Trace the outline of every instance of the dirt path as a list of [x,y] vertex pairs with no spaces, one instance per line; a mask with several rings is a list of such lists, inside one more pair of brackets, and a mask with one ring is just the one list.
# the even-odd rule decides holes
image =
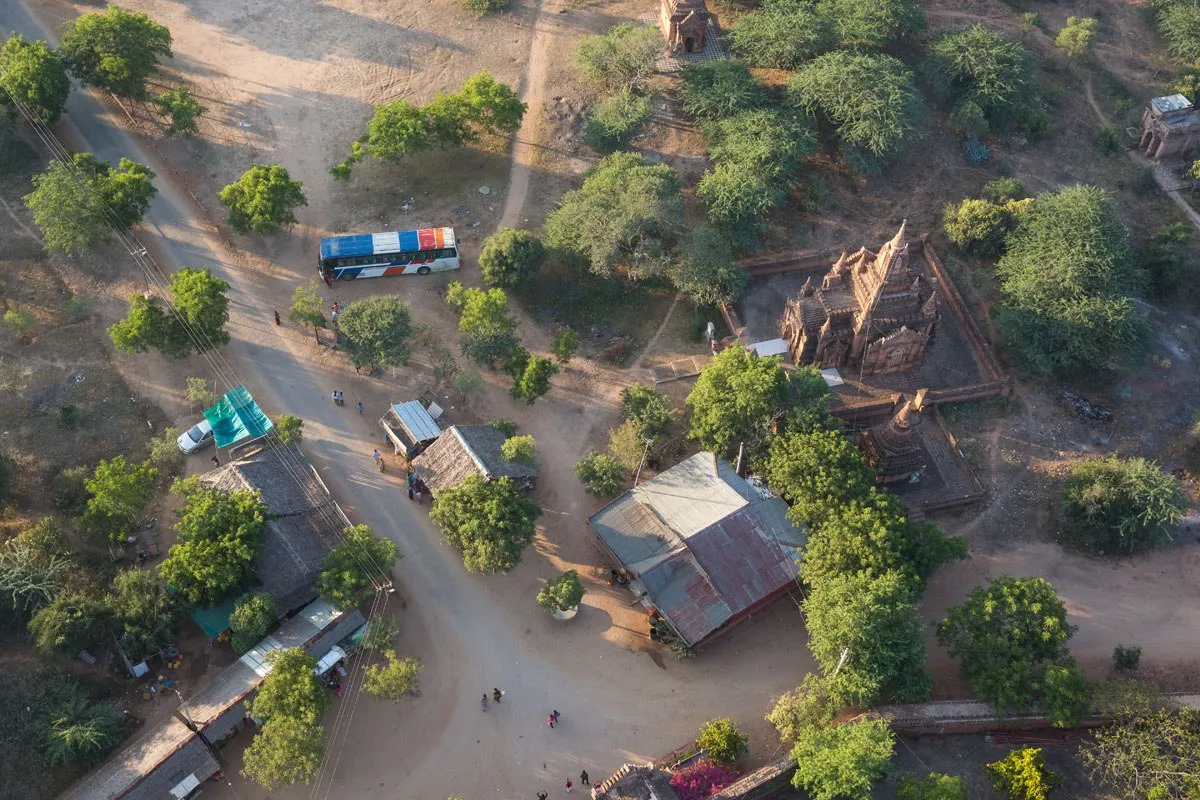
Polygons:
[[512,153],[509,186],[498,227],[519,227],[520,215],[527,198],[531,172],[537,151],[543,119],[549,51],[554,35],[551,29],[552,14],[556,16],[560,4],[550,0],[538,0],[527,66],[522,78],[523,97],[527,110],[517,134]]

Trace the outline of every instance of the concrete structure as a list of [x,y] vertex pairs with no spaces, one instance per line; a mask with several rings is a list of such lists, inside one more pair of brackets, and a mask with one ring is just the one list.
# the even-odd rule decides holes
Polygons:
[[875,472],[880,483],[890,483],[907,480],[919,475],[926,469],[927,457],[918,429],[920,424],[926,390],[921,389],[911,401],[901,396],[895,413],[891,419],[861,431],[857,436],[857,443]]
[[661,0],[660,4],[659,27],[669,47],[673,52],[698,53],[705,49],[707,38],[709,13],[703,0]]
[[786,519],[787,505],[763,486],[739,476],[728,463],[704,451],[646,481],[594,514],[588,520],[611,559],[630,573],[632,588],[656,611],[685,643],[695,648],[793,587],[798,571],[796,559],[807,537]]
[[441,435],[441,430],[429,412],[419,401],[415,400],[391,405],[379,422],[385,433],[386,438],[392,443],[395,455],[403,455],[406,459],[414,457],[420,453]]
[[537,470],[534,466],[504,459],[500,451],[507,435],[490,425],[463,426],[456,425],[450,427],[429,447],[412,461],[417,477],[422,480],[434,495],[442,490],[456,486],[471,475],[479,475],[490,481],[505,477],[512,479],[517,486],[523,489],[531,489],[536,482]]
[[818,286],[809,278],[796,296],[788,300],[779,326],[797,363],[812,363],[822,368],[847,367],[864,376],[909,371],[920,365],[939,314],[938,291],[909,262],[909,248],[903,224],[895,236],[876,253],[863,248],[850,255],[844,250]]
[[1153,99],[1143,113],[1139,143],[1139,151],[1148,158],[1159,159],[1185,155],[1200,148],[1200,113],[1183,94],[1174,94]]
[[358,610],[342,612],[323,600],[314,601],[180,705],[176,715],[151,728],[63,795],[63,800],[182,800],[220,770],[211,748],[238,731],[246,722],[245,701],[271,671],[266,655],[275,650],[299,646],[319,660],[365,622]]

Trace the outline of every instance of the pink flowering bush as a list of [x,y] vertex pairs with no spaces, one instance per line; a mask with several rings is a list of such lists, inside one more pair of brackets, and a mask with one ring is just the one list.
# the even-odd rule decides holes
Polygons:
[[679,800],[705,800],[735,781],[737,776],[733,771],[705,760],[701,761],[676,773],[669,779],[669,784],[678,796]]

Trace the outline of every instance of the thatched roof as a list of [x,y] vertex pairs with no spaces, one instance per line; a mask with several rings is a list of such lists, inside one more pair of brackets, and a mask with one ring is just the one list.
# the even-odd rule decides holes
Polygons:
[[480,475],[491,481],[506,476],[524,488],[531,487],[537,475],[537,469],[530,465],[504,460],[500,450],[507,437],[492,425],[457,426],[452,426],[412,462],[418,476],[435,494],[440,490],[456,486],[471,475]]
[[253,560],[253,566],[264,591],[271,596],[281,617],[317,596],[313,586],[324,558],[340,540],[340,514],[325,488],[316,477],[306,459],[295,445],[264,448],[233,461],[200,477],[203,484],[227,493],[258,490],[270,516],[263,532],[263,547]]

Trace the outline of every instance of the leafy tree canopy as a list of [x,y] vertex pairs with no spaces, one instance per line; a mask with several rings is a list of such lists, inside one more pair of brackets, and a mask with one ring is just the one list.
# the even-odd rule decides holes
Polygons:
[[1076,629],[1066,622],[1066,609],[1051,584],[1040,578],[1015,579],[1002,574],[986,586],[973,588],[962,605],[951,606],[937,630],[938,643],[954,658],[959,658],[961,671],[978,697],[992,704],[1000,711],[1022,709],[1032,702],[1041,666],[1066,655],[1068,641]]
[[957,99],[968,99],[979,106],[992,124],[999,126],[1013,109],[1031,100],[1036,90],[1032,55],[1021,43],[1008,41],[979,23],[968,28],[944,31],[937,36],[930,45],[927,54],[926,73],[943,93]]
[[716,163],[735,162],[747,162],[774,175],[786,176],[790,180],[804,157],[817,150],[817,138],[811,120],[801,115],[784,110],[769,108],[744,111],[704,126],[704,135],[709,147],[710,158]]
[[880,48],[892,42],[918,33],[925,25],[925,17],[920,5],[914,0],[884,0],[880,2],[870,2],[866,0],[820,0],[817,5],[818,11],[823,17],[832,21],[839,41],[845,47]]
[[635,422],[642,437],[656,436],[666,431],[675,419],[676,412],[665,395],[650,387],[635,381],[621,391],[621,415],[623,419]]
[[557,611],[565,611],[578,606],[581,602],[585,592],[576,570],[567,570],[549,581],[538,591],[537,602],[540,607],[549,612]]
[[680,98],[685,112],[700,120],[713,121],[732,117],[741,112],[763,108],[769,105],[771,100],[768,90],[751,75],[745,63],[730,59],[694,63],[686,65],[682,71],[683,85],[680,91]]
[[356,367],[376,366],[385,367],[407,364],[411,351],[411,341],[413,330],[408,304],[395,295],[377,295],[353,302],[346,306],[339,316],[338,327],[345,344],[345,349]]
[[1003,299],[995,321],[1001,337],[1037,372],[1050,373],[1106,368],[1109,364],[1138,352],[1145,335],[1144,320],[1128,297],[1141,291],[1145,278],[1133,260],[1127,230],[1121,222],[1116,201],[1102,188],[1078,185],[1036,197],[1008,240],[1008,250],[996,265]]
[[0,544],[0,594],[11,603],[11,610],[22,619],[50,602],[65,586],[71,570],[71,564],[61,530],[52,518],[46,518]]
[[624,87],[642,89],[655,70],[655,63],[663,47],[660,34],[654,27],[620,23],[604,34],[586,37],[580,41],[575,50],[575,63],[581,75],[601,90],[615,92]]
[[297,444],[303,439],[303,428],[304,422],[301,418],[291,415],[283,414],[279,419],[275,426],[275,432],[279,439],[284,444]]
[[729,718],[718,718],[707,721],[701,726],[697,740],[697,746],[704,751],[706,757],[715,763],[727,765],[734,765],[743,760],[749,753],[748,735],[738,729]]
[[147,97],[146,82],[156,72],[159,59],[172,57],[172,37],[167,28],[156,23],[146,14],[126,11],[111,4],[104,12],[84,14],[66,25],[60,42],[59,54],[69,70],[83,83],[134,99],[143,100]]
[[1158,31],[1166,42],[1168,50],[1180,61],[1200,64],[1200,6],[1184,2],[1172,2],[1159,9],[1157,20]]
[[1033,201],[1028,199],[1007,201],[1002,204],[982,199],[968,199],[963,200],[959,205],[947,204],[943,216],[943,231],[949,241],[965,253],[981,257],[995,257],[1003,252],[1007,236],[1016,226]]
[[88,590],[67,589],[58,594],[46,605],[40,608],[29,621],[28,630],[36,648],[45,655],[53,654],[56,650],[69,653],[75,653],[107,638],[113,631],[114,625],[111,614],[111,607],[104,596],[96,592]]
[[1004,794],[1011,800],[1047,800],[1048,796],[1060,785],[1060,778],[1046,767],[1040,748],[1023,748],[1014,751],[1005,759],[987,765],[986,770],[996,790]]
[[288,716],[279,716],[266,721],[244,753],[242,775],[271,791],[293,784],[308,784],[318,774],[324,753],[324,731],[320,724]]
[[388,538],[376,537],[369,526],[360,524],[345,529],[343,542],[333,549],[324,559],[321,572],[317,579],[316,586],[320,595],[343,610],[356,607],[389,572],[400,557],[396,544]]
[[90,702],[81,692],[75,691],[46,716],[42,730],[46,759],[51,765],[69,765],[86,766],[98,762],[121,741],[124,726],[121,714],[111,704]]
[[485,241],[479,259],[481,277],[486,284],[493,287],[509,288],[535,279],[546,257],[545,249],[540,240],[530,231],[501,227]]
[[200,606],[218,604],[235,588],[246,583],[253,573],[251,562],[261,547],[261,533],[266,521],[267,510],[257,492],[234,492],[229,494],[200,485],[196,478],[177,480],[172,490],[185,497],[185,504],[178,512],[178,540],[159,567],[160,574],[168,584],[190,603]]
[[0,99],[0,105],[10,104],[10,97],[25,106],[42,122],[48,125],[56,121],[65,106],[70,89],[70,83],[63,65],[52,49],[43,41],[27,41],[19,34],[13,33],[0,48],[0,86],[8,94]]
[[115,625],[115,633],[127,655],[133,658],[154,653],[174,638],[175,603],[152,572],[132,568],[120,571],[113,580],[107,600]]
[[1077,727],[1090,710],[1090,690],[1086,679],[1082,671],[1073,659],[1067,658],[1046,668],[1043,677],[1040,704],[1047,718],[1054,727],[1067,728]]
[[830,693],[828,679],[816,672],[806,673],[801,686],[779,697],[766,719],[774,725],[783,743],[792,744],[807,730],[824,728],[833,723],[838,709]]
[[792,69],[798,67],[811,58],[830,49],[836,42],[833,22],[820,12],[815,5],[804,0],[767,0],[758,9],[742,14],[729,34],[733,49],[755,67]]
[[1061,514],[1067,532],[1083,547],[1098,554],[1131,553],[1165,544],[1170,541],[1188,505],[1179,480],[1155,463],[1142,458],[1122,459],[1112,455],[1104,458],[1085,459],[1074,464],[1065,483],[1061,503]]
[[611,456],[593,451],[578,462],[575,468],[576,475],[589,493],[602,497],[613,497],[620,493],[621,486],[627,475],[625,467]]
[[169,118],[165,132],[168,137],[178,135],[191,136],[199,132],[197,119],[207,111],[206,107],[198,102],[187,87],[178,87],[159,94],[153,99],[161,114]]
[[761,358],[741,347],[730,347],[719,353],[701,373],[686,401],[691,413],[691,427],[689,435],[704,447],[720,454],[727,454],[740,440],[752,444],[762,440],[767,434],[771,423],[783,410],[788,397],[788,378],[775,359]]
[[1067,56],[1068,61],[1085,56],[1091,52],[1098,29],[1098,20],[1090,18],[1080,18],[1072,16],[1067,18],[1065,27],[1055,36],[1054,45]]
[[288,316],[290,321],[299,324],[312,326],[314,330],[325,325],[326,321],[323,311],[324,304],[317,283],[314,279],[308,283],[297,286],[293,293],[292,302]]
[[683,211],[680,181],[674,171],[665,164],[650,164],[640,155],[632,153],[615,153],[604,158],[585,177],[581,188],[566,193],[545,223],[545,241],[549,245],[585,259],[593,273],[605,277],[620,273],[634,279],[646,275],[646,261],[662,263],[666,240],[672,238],[683,226]]
[[962,778],[936,773],[932,773],[920,778],[911,773],[903,773],[897,781],[897,800],[968,800],[967,790]]
[[130,310],[126,317],[109,327],[109,335],[115,346],[123,352],[136,353],[157,349],[175,358],[183,358],[193,351],[203,352],[228,343],[229,336],[225,329],[228,318],[228,283],[214,276],[207,270],[185,267],[170,275],[171,311],[164,311],[157,299],[136,295],[130,298]]
[[220,203],[229,210],[228,221],[232,229],[239,234],[251,233],[270,234],[297,222],[294,212],[297,207],[308,205],[300,182],[291,179],[287,170],[279,165],[266,165],[258,164],[251,167],[235,182],[224,187],[218,195]]
[[875,487],[875,474],[856,445],[838,429],[818,428],[810,431],[785,434],[771,438],[767,455],[759,467],[771,488],[791,504],[787,517],[798,525],[816,525],[843,506],[866,495]]
[[471,572],[484,573],[507,572],[518,564],[523,551],[533,539],[535,532],[534,522],[541,516],[541,509],[521,493],[509,477],[490,482],[477,475],[472,475],[455,487],[443,490],[435,496],[430,515],[431,520],[441,529],[444,541],[462,552],[466,569]]
[[509,314],[508,305],[508,297],[502,289],[496,288],[484,290],[465,286],[455,280],[447,289],[446,303],[459,312],[459,331],[470,336],[483,336],[500,333],[510,333],[516,328],[516,323]]
[[231,645],[235,652],[244,653],[260,642],[277,618],[276,607],[272,598],[263,592],[247,595],[238,600],[230,617]]
[[533,465],[536,452],[536,442],[533,436],[526,435],[519,435],[508,438],[501,446],[501,455],[505,460]]
[[847,724],[825,728],[810,728],[800,732],[791,755],[798,766],[791,781],[795,787],[808,793],[812,800],[870,800],[874,783],[886,773],[894,748],[894,737],[886,720],[861,718]]
[[314,723],[318,721],[328,709],[331,701],[331,693],[326,690],[315,670],[318,661],[299,647],[274,650],[267,657],[272,668],[250,704],[254,716],[269,720],[276,716],[290,717]]
[[596,101],[590,109],[585,132],[585,141],[592,147],[602,152],[608,152],[626,147],[635,135],[649,119],[651,111],[652,96],[641,94],[627,86],[623,86],[610,95]]
[[579,335],[574,329],[565,328],[553,336],[551,343],[551,349],[559,363],[566,364],[578,352],[580,341]]
[[514,384],[509,393],[516,399],[524,399],[526,403],[532,405],[538,398],[547,394],[550,388],[550,380],[559,370],[559,366],[549,359],[541,357],[529,357],[512,362],[509,367],[514,379]]
[[727,161],[716,164],[712,170],[705,172],[697,186],[696,194],[704,203],[706,212],[712,224],[745,247],[753,246],[765,234],[769,213],[787,200],[787,188],[770,170],[759,169],[752,161]]
[[1190,708],[1140,708],[1137,713],[1126,716],[1117,723],[1097,730],[1092,743],[1080,750],[1080,760],[1093,781],[1120,797],[1161,800],[1194,796],[1198,786],[1197,777],[1200,773],[1200,712]]
[[919,701],[928,697],[931,681],[924,669],[925,652],[922,623],[914,602],[911,584],[905,575],[893,571],[877,576],[861,573],[829,576],[814,584],[803,606],[813,655],[822,666],[828,681],[830,694],[839,705],[871,706],[878,702],[891,699],[901,702]]
[[117,456],[112,459],[101,461],[85,484],[89,495],[87,507],[82,519],[85,528],[94,533],[106,536],[113,541],[121,541],[129,535],[139,515],[152,499],[159,471],[147,461],[136,463],[128,462],[124,456]]
[[386,654],[387,664],[373,664],[367,668],[363,687],[371,694],[398,702],[417,690],[419,683],[419,676],[424,667],[418,658],[401,658],[394,652],[389,651]]
[[23,198],[50,249],[79,254],[109,240],[110,226],[124,232],[140,222],[157,192],[152,183],[155,173],[144,165],[122,158],[116,168],[88,153],[74,153],[69,165],[56,160],[49,165],[46,171],[33,177],[34,191]]

